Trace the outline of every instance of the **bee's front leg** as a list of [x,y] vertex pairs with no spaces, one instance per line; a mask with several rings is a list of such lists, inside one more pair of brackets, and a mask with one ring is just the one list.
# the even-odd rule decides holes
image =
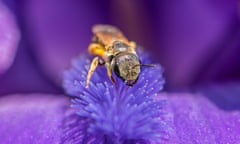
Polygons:
[[113,83],[116,84],[116,82],[114,78],[113,78],[111,65],[108,63],[104,64],[106,65],[107,71],[108,76]]
[[86,88],[90,87],[89,86],[90,81],[98,65],[101,64],[99,57],[95,57],[92,61],[88,72],[86,84]]

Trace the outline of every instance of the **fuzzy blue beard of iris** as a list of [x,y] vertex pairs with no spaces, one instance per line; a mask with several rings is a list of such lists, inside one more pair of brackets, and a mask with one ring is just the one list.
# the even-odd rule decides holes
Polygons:
[[[158,98],[158,93],[162,90],[164,82],[162,75],[162,69],[160,65],[156,65],[153,67],[143,67],[137,83],[132,87],[127,86],[122,80],[115,76],[116,86],[111,82],[107,76],[107,72],[104,66],[98,67],[92,78],[88,89],[85,88],[85,84],[88,70],[92,58],[89,56],[81,56],[72,62],[72,68],[64,73],[63,87],[68,95],[73,96],[72,103],[72,108],[77,109],[77,114],[85,120],[86,124],[84,132],[81,132],[81,140],[90,135],[95,138],[89,139],[81,142],[86,143],[88,142],[110,144],[131,143],[145,143],[158,142],[164,138],[164,134],[166,133],[167,125],[163,118],[165,114],[162,108],[166,105],[166,101]],[[142,52],[139,52],[140,57],[142,64],[152,64],[148,56]]]

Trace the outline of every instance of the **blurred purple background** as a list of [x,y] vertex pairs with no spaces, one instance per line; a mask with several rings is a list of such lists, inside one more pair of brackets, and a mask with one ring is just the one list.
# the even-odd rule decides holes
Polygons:
[[62,93],[61,84],[61,75],[64,69],[69,67],[71,59],[85,52],[92,36],[91,29],[92,25],[99,23],[116,25],[123,31],[130,40],[134,40],[152,54],[153,58],[165,68],[165,74],[167,85],[165,90],[175,90],[188,89],[199,86],[215,83],[222,84],[232,82],[239,82],[240,76],[240,2],[233,0],[198,0],[194,1],[188,0],[181,1],[177,0],[160,1],[156,0],[149,1],[139,0],[116,0],[112,1],[108,0],[91,0],[87,1],[69,0],[4,0],[3,2],[14,15],[21,37],[13,64],[5,73],[0,75],[0,95],[6,94],[32,92],[57,93]]

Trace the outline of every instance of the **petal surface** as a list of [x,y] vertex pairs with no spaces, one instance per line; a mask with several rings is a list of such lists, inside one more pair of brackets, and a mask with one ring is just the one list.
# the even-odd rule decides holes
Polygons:
[[205,143],[223,143],[221,144],[230,143],[240,143],[240,110],[229,111],[223,110],[218,107],[212,103],[205,97],[200,95],[182,94],[173,94],[169,95],[170,103],[170,107],[172,112],[174,116],[174,124],[175,134],[174,138],[170,139],[170,143],[175,143],[171,140],[176,140],[177,143],[187,143],[191,144],[198,143],[198,144]]
[[[14,95],[2,97],[0,100],[0,116],[1,114],[0,125],[1,143],[7,144],[13,143],[80,143],[86,141],[93,141],[101,143],[104,143],[104,138],[96,136],[91,136],[87,134],[88,121],[75,114],[74,110],[68,108],[70,103],[67,97],[47,95],[45,94],[33,94],[31,95]],[[162,93],[158,95],[161,98],[168,98],[169,104],[165,109],[168,113],[167,119],[170,123],[169,135],[161,143],[171,144],[178,143],[191,143],[189,144],[202,143],[240,143],[240,113],[239,109],[229,110],[225,110],[215,104],[203,95],[199,94],[180,93],[170,94]]]
[[0,143],[9,144],[16,143],[23,144],[40,143],[44,144],[49,143],[60,143],[61,127],[62,122],[64,117],[65,111],[68,107],[68,100],[65,98],[59,95],[59,97],[54,96],[50,95],[40,94],[31,94],[29,95],[14,95],[2,97],[0,100],[0,113],[1,117],[0,122],[0,136],[1,140]]

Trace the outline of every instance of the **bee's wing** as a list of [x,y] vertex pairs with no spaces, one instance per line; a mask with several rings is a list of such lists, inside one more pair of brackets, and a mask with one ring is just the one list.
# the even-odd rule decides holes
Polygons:
[[97,24],[99,25],[94,25],[92,31],[93,29],[93,33],[101,33],[111,35],[115,35],[121,33],[121,31],[117,28],[113,26],[109,25],[105,25]]
[[116,40],[120,40],[124,42],[128,42],[128,41],[119,29],[113,26],[109,25],[95,25],[92,30],[93,32],[97,37],[100,43],[101,43],[106,46],[107,45],[111,44],[112,42]]

